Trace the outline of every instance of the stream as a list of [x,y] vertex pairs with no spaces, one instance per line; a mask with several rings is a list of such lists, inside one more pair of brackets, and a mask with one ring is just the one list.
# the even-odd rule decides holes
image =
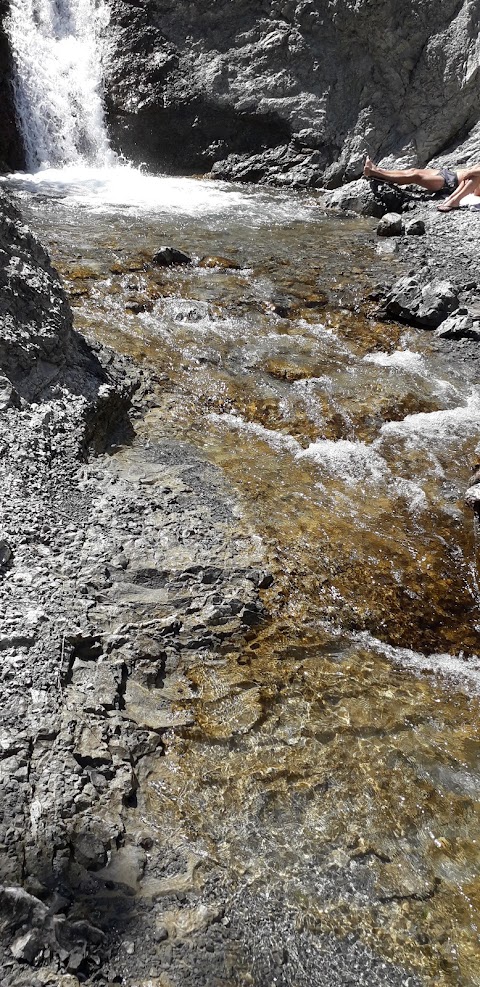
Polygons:
[[[379,321],[369,294],[385,274],[402,273],[399,259],[376,252],[373,221],[324,215],[315,196],[144,175],[122,166],[49,170],[9,177],[26,221],[48,249],[69,293],[77,329],[152,367],[159,383],[137,431],[144,441],[187,441],[224,473],[240,501],[245,523],[256,532],[270,576],[261,592],[269,617],[237,647],[187,671],[184,706],[192,712],[195,724],[170,732],[167,755],[152,763],[139,814],[155,829],[171,836],[197,860],[216,860],[230,880],[261,896],[279,894],[309,928],[342,937],[353,934],[378,953],[434,985],[480,985],[478,922],[480,900],[478,699],[480,683],[478,589],[472,515],[462,504],[478,441],[480,397],[473,370],[443,353],[430,333]],[[162,245],[177,247],[193,259],[189,266],[159,267],[151,259]]]

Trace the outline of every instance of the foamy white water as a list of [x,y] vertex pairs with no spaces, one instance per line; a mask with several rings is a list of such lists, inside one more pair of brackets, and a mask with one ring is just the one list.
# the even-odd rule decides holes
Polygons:
[[469,693],[479,694],[480,690],[480,657],[476,655],[471,657],[467,660],[462,654],[437,653],[425,654],[407,648],[395,647],[385,643],[367,632],[362,632],[354,636],[355,640],[362,646],[383,655],[394,664],[409,668],[415,671],[431,673],[447,681],[455,688],[459,688]]
[[354,485],[360,480],[367,480],[376,482],[384,478],[387,471],[387,466],[384,459],[374,451],[372,447],[364,443],[347,440],[330,440],[322,439],[310,445],[299,454],[299,458],[308,458],[320,465],[331,474],[340,476],[349,485]]
[[449,441],[457,442],[459,438],[466,437],[476,433],[480,425],[480,395],[477,389],[473,389],[470,394],[465,405],[433,412],[423,412],[406,416],[402,421],[384,423],[381,428],[381,438],[388,438],[396,436],[409,438],[415,436],[416,440],[438,441],[444,444]]
[[405,350],[396,350],[392,353],[382,352],[384,351],[366,354],[363,358],[366,363],[370,363],[380,367],[397,369],[413,373],[426,374],[426,366],[424,357],[420,354],[407,349]]
[[274,449],[280,452],[287,451],[294,455],[298,455],[301,451],[301,446],[291,435],[283,433],[279,431],[267,429],[259,423],[247,421],[240,416],[229,413],[221,414],[215,413],[211,413],[208,417],[210,421],[220,424],[239,431],[249,432],[267,443]]
[[110,151],[104,122],[101,61],[99,38],[109,19],[108,9],[101,0],[12,0],[6,25],[15,65],[14,83],[16,106],[26,150],[27,166],[30,170],[75,163],[105,164],[114,160],[114,154]]
[[44,168],[32,174],[19,173],[8,175],[8,182],[17,184],[20,191],[35,192],[62,198],[73,206],[83,208],[94,214],[118,213],[164,217],[218,217],[222,229],[222,217],[225,213],[256,226],[318,220],[318,207],[312,199],[300,200],[263,190],[243,188],[220,182],[182,177],[148,175],[129,165],[116,162],[104,167],[93,167],[79,163],[59,168]]

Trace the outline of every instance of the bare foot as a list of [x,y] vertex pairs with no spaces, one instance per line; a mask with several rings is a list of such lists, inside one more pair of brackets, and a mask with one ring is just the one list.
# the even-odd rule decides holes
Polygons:
[[449,206],[445,203],[437,205],[437,209],[438,211],[445,212],[451,211],[456,208],[459,208],[454,206]]
[[372,160],[367,156],[365,162],[363,173],[366,178],[370,177],[375,169],[375,166]]

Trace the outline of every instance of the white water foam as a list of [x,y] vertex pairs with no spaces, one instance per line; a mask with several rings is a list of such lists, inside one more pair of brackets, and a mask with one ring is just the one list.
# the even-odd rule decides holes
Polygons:
[[338,474],[347,485],[352,486],[361,481],[377,482],[384,479],[388,470],[385,460],[370,446],[362,442],[356,442],[348,440],[318,440],[299,453],[297,458],[308,458],[320,465],[331,474]]
[[99,37],[108,22],[108,10],[101,0],[12,0],[6,24],[15,66],[14,83],[16,106],[26,150],[27,166],[30,170],[75,163],[107,164],[115,159],[109,148],[104,121],[102,98],[102,76]]
[[453,686],[469,693],[480,694],[480,656],[474,656],[466,658],[461,655],[454,655],[447,653],[432,653],[427,655],[410,649],[391,646],[379,640],[367,632],[361,632],[353,638],[359,645],[384,656],[394,664],[421,672],[433,673]]
[[247,432],[266,442],[275,450],[290,453],[298,460],[306,458],[321,466],[330,474],[337,475],[348,486],[354,486],[361,480],[374,482],[385,478],[388,468],[384,460],[367,445],[363,443],[344,440],[319,440],[305,449],[291,435],[267,428],[255,422],[248,422],[240,416],[229,413],[222,414],[213,413],[208,416],[212,422],[216,422],[237,430]]
[[39,193],[64,199],[69,206],[82,208],[93,214],[110,213],[164,217],[208,218],[213,224],[218,217],[218,227],[224,229],[222,217],[227,213],[232,214],[232,220],[240,220],[256,227],[289,223],[293,221],[318,221],[318,210],[314,202],[265,190],[240,188],[227,183],[192,178],[148,175],[130,165],[118,163],[105,167],[90,167],[79,163],[56,169],[44,169],[32,174],[17,173],[9,175],[4,180],[15,184],[20,192]]
[[290,435],[277,431],[268,429],[257,423],[247,421],[240,416],[229,413],[222,414],[212,413],[208,415],[209,420],[215,423],[227,426],[236,430],[253,434],[270,445],[274,449],[281,452],[286,451],[291,453],[295,456],[301,453],[301,445]]
[[396,350],[391,353],[383,352],[370,353],[363,357],[363,362],[372,364],[386,370],[398,371],[421,377],[428,378],[429,386],[437,396],[444,399],[448,396],[452,397],[458,393],[457,389],[452,382],[432,375],[431,369],[422,355],[408,349]]
[[432,412],[423,412],[406,416],[402,421],[384,423],[381,428],[381,437],[378,442],[391,437],[399,437],[412,438],[416,441],[425,440],[429,443],[436,441],[445,444],[452,441],[457,443],[459,438],[468,437],[476,434],[480,425],[480,393],[475,388],[471,393],[465,405],[449,409]]
[[383,352],[377,352],[366,354],[363,359],[365,363],[370,363],[385,368],[399,369],[411,373],[415,373],[423,375],[427,372],[425,361],[422,355],[407,349],[405,350],[396,350],[391,353]]
[[427,510],[429,506],[428,500],[424,491],[418,483],[406,479],[398,478],[393,481],[393,488],[397,496],[403,498],[406,502],[409,510],[414,514]]

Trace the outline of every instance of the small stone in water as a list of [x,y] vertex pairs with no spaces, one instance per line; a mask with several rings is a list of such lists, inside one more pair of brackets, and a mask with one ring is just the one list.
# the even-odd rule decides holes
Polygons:
[[158,266],[163,266],[165,267],[177,265],[188,265],[192,264],[192,259],[182,251],[176,248],[168,246],[163,246],[152,256],[152,262]]

